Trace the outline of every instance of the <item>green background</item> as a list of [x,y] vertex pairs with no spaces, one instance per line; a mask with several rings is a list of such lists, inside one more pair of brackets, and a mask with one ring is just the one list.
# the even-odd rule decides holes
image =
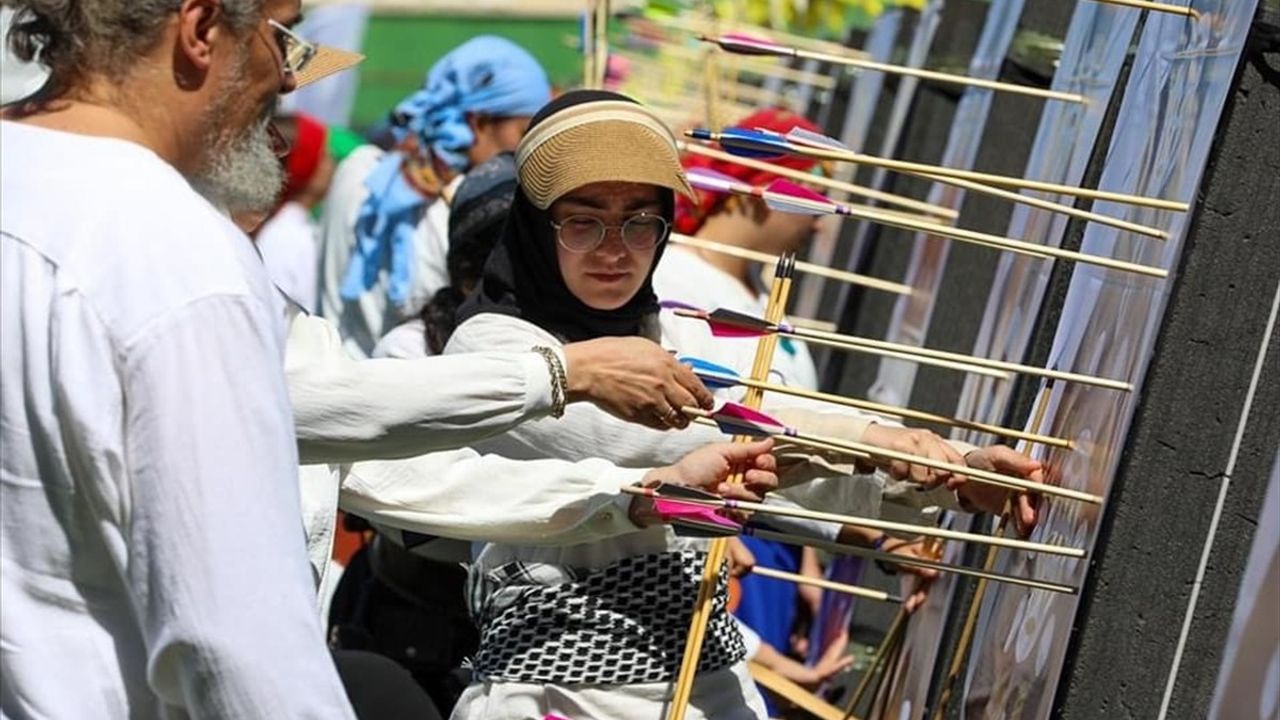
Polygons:
[[582,64],[577,48],[579,25],[577,18],[558,19],[534,18],[496,18],[376,14],[370,18],[363,50],[367,56],[360,70],[359,88],[352,119],[352,127],[365,128],[384,118],[391,108],[420,87],[430,66],[451,49],[479,34],[495,34],[509,39],[530,51],[546,69],[552,83],[560,88],[580,83]]

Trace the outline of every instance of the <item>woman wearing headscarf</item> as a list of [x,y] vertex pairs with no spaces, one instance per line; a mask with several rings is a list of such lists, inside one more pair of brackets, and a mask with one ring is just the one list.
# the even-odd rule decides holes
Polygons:
[[544,70],[528,52],[504,38],[481,35],[450,51],[431,68],[423,88],[402,102],[392,114],[396,149],[386,153],[371,145],[355,151],[337,168],[322,224],[319,313],[337,323],[346,347],[360,356],[369,357],[381,336],[399,323],[414,318],[437,290],[448,284],[445,262],[448,244],[447,225],[452,195],[467,170],[501,152],[513,150],[533,113],[550,99],[550,87]]
[[[676,193],[689,194],[671,133],[651,112],[624,96],[602,91],[578,91],[560,97],[536,114],[516,153],[518,187],[502,238],[487,262],[480,289],[464,304],[445,355],[477,349],[546,346],[605,336],[663,337],[652,280],[674,214]],[[705,560],[706,541],[677,536],[666,527],[641,529],[609,539],[574,545],[485,544],[471,568],[469,604],[480,628],[480,647],[472,664],[477,680],[463,695],[453,715],[456,720],[540,717],[549,713],[582,718],[658,718],[665,714]],[[700,426],[665,435],[626,426],[588,408],[572,408],[557,420],[534,421],[475,446],[513,459],[604,457],[622,466],[644,465],[716,439],[720,433]],[[733,719],[763,717],[764,706],[746,671],[742,638],[726,611],[723,583],[716,596],[691,705],[692,718]],[[816,460],[793,468],[785,494],[793,501],[872,514],[879,508],[874,484]],[[841,417],[842,434],[864,440],[872,420],[851,412]],[[922,472],[919,477],[935,484],[958,479]],[[943,453],[941,440],[927,451]],[[886,427],[881,435],[907,432]]]

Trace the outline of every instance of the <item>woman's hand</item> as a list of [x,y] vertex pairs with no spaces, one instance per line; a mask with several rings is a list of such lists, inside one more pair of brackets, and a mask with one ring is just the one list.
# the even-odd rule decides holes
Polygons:
[[[898,452],[963,466],[965,461],[961,454],[942,438],[928,430],[903,428],[872,424],[865,431],[862,438],[863,443]],[[871,462],[897,480],[908,481],[930,488],[946,484],[953,489],[966,481],[964,476],[918,464],[872,455]]]
[[659,429],[688,427],[689,419],[681,410],[685,405],[710,409],[714,403],[712,395],[690,369],[676,361],[675,357],[651,341],[636,337],[602,338],[570,344],[564,348],[569,402],[589,401],[618,418]]
[[[1038,512],[1032,497],[1024,492],[1017,492],[988,484],[969,482],[957,488],[957,496],[980,511],[1001,515],[1007,502],[1011,502],[1011,516],[1020,535],[1028,536],[1038,520]],[[1021,478],[1038,483],[1044,483],[1043,464],[1006,446],[992,445],[969,452],[965,457],[966,463],[971,467]]]
[[[771,453],[774,441],[767,439],[749,443],[716,443],[693,451],[673,465],[649,470],[641,483],[648,488],[662,483],[680,485],[695,488],[727,498],[758,502],[769,492],[777,488],[777,461]],[[654,509],[652,499],[637,496],[632,499],[630,513],[633,522],[641,528],[662,522]],[[726,481],[738,469],[745,470],[743,484],[732,484]]]

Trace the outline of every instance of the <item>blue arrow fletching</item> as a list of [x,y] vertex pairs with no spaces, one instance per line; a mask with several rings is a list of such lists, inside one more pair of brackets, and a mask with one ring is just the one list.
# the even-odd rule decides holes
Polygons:
[[742,157],[757,158],[777,158],[791,154],[792,149],[786,139],[780,135],[766,131],[740,128],[727,128],[719,133],[719,143],[724,149],[732,154]]
[[677,359],[681,363],[687,365],[694,371],[708,388],[715,389],[722,389],[737,386],[736,378],[738,374],[732,369],[699,358],[684,356]]

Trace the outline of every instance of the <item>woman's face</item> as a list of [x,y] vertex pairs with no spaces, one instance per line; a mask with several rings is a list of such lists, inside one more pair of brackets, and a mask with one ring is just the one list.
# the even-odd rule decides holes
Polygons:
[[579,228],[590,223],[581,221],[581,216],[598,219],[607,227],[602,243],[588,252],[576,252],[568,249],[558,240],[556,244],[560,272],[567,287],[581,302],[596,310],[613,310],[622,307],[639,291],[650,271],[658,246],[638,250],[623,242],[620,226],[637,215],[660,216],[662,211],[660,189],[654,185],[625,182],[600,182],[575,189],[553,203],[549,210],[552,221],[563,228],[564,233],[574,232],[573,228],[564,224],[571,218],[580,218],[573,224]]

